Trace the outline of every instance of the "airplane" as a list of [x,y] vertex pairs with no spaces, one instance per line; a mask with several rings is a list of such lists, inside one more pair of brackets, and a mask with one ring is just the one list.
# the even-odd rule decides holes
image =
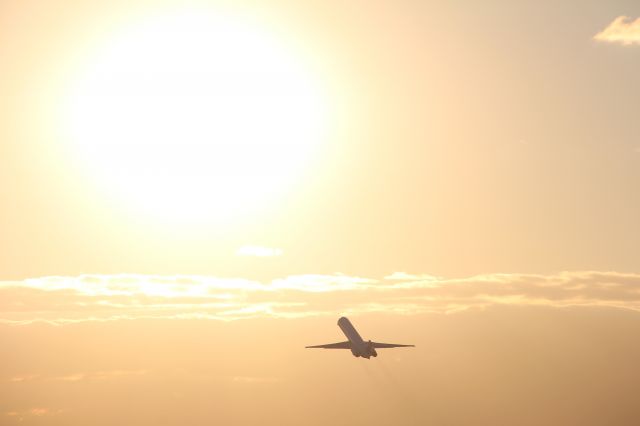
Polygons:
[[372,356],[377,357],[377,353],[376,349],[402,347],[413,347],[416,345],[393,344],[373,342],[370,340],[365,342],[347,317],[340,317],[337,324],[348,339],[347,341],[343,342],[322,345],[306,346],[306,348],[337,349],[350,349],[354,357],[362,357],[368,359]]

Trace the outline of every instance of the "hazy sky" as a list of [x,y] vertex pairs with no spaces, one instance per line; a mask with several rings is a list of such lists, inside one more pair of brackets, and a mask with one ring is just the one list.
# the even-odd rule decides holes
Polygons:
[[[0,424],[399,424],[633,424],[638,417],[639,293],[640,141],[638,123],[640,56],[640,4],[636,1],[526,2],[336,1],[0,1],[0,343]],[[367,339],[417,344],[415,349],[388,350],[369,362],[338,351],[304,351],[303,346],[342,340],[335,321],[346,313]]]

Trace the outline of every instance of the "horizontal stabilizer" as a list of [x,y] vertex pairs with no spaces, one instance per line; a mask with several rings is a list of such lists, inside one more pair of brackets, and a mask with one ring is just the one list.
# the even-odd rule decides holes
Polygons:
[[371,342],[373,348],[386,348],[405,347],[415,347],[415,345],[397,344],[381,343],[375,342]]
[[333,349],[351,349],[351,343],[348,341],[344,341],[346,342],[343,342],[328,344],[312,346],[306,346],[306,348],[312,348]]

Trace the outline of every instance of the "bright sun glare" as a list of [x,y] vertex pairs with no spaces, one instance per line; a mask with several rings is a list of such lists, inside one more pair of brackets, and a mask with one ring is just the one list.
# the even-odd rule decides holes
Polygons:
[[325,104],[322,91],[310,72],[283,43],[268,32],[225,16],[185,13],[153,18],[125,30],[113,37],[89,59],[70,89],[66,117],[74,153],[100,184],[115,196],[126,200],[125,204],[164,219],[179,221],[220,220],[244,214],[277,199],[299,178],[322,138],[325,126]]

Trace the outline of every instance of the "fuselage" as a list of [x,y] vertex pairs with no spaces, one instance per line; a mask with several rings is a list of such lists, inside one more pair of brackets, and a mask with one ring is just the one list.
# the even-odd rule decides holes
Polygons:
[[347,317],[342,317],[338,320],[337,324],[345,335],[351,344],[351,352],[356,357],[363,357],[369,359],[371,356],[376,357],[377,353],[370,342],[365,342]]

